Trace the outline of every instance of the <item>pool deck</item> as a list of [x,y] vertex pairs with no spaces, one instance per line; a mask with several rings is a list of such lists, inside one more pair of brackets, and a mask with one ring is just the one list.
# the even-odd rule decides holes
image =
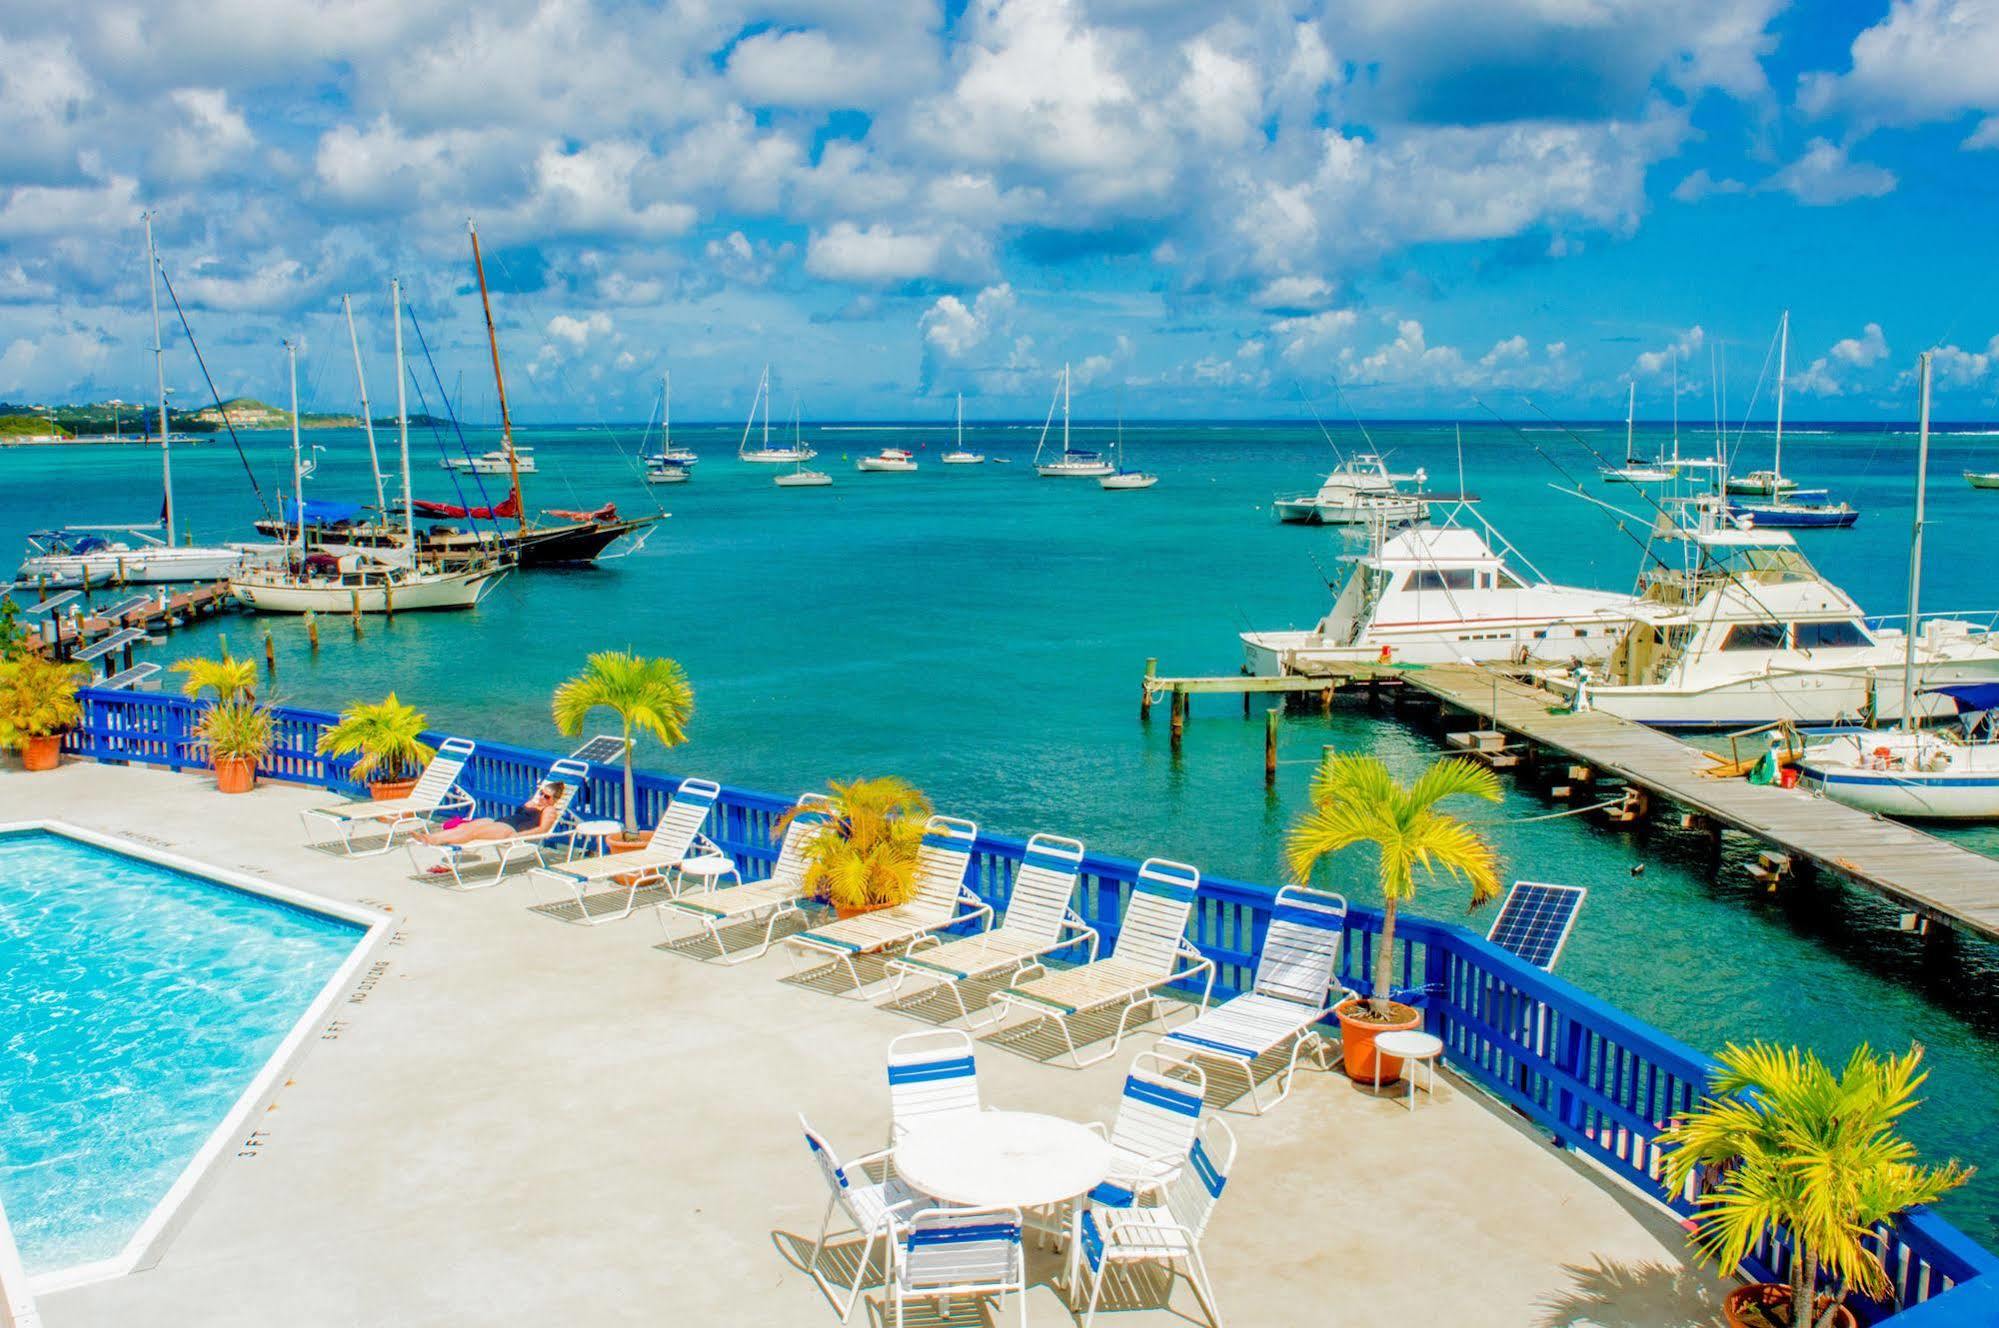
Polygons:
[[[262,1116],[256,1143],[223,1158],[156,1266],[119,1280],[47,1294],[40,1305],[47,1328],[150,1324],[253,1325],[835,1325],[838,1316],[800,1267],[827,1197],[796,1126],[801,1110],[846,1154],[873,1150],[887,1134],[882,1052],[890,1037],[925,1025],[792,983],[781,955],[728,969],[658,949],[663,931],[649,911],[596,930],[565,926],[530,909],[540,898],[525,880],[460,896],[411,879],[405,854],[349,861],[301,847],[297,810],[338,799],[282,784],[226,799],[201,776],[71,763],[52,775],[26,775],[0,768],[0,801],[9,819],[56,818],[334,898],[390,908],[397,935]],[[1204,1244],[1223,1313],[1237,1328],[1310,1323],[1689,1326],[1718,1324],[1719,1282],[1688,1267],[1680,1230],[1667,1214],[1565,1153],[1447,1073],[1414,1113],[1335,1074],[1312,1072],[1271,1116],[1230,1115],[1242,1153]],[[1078,1073],[981,1045],[977,1060],[986,1103],[1108,1121],[1128,1055]],[[1202,1321],[1184,1282],[1170,1306],[1099,1314],[1106,1328],[1148,1328]],[[1054,1256],[1036,1253],[1028,1314],[1038,1325],[1071,1321],[1047,1278]],[[962,1303],[955,1317],[910,1322],[984,1324],[988,1318]]]

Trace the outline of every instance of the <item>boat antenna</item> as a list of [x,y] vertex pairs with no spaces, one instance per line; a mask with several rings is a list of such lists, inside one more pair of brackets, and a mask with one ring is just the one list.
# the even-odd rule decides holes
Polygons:
[[525,513],[521,498],[518,456],[514,445],[495,328],[476,229],[469,217],[467,223],[489,343],[502,430],[502,445],[508,460],[510,483],[510,498],[514,508],[518,537],[525,537]]
[[1301,382],[1294,378],[1294,388],[1298,393],[1302,402],[1307,408],[1315,425],[1334,454],[1337,462],[1343,466],[1347,462],[1343,452],[1324,424],[1316,409],[1315,403],[1305,392]]
[[406,547],[414,564],[416,546],[413,521],[412,486],[410,468],[408,421],[406,405],[406,383],[399,279],[392,278],[392,313],[397,389],[397,416],[402,482],[402,502]]
[[158,297],[159,287],[159,265],[154,245],[152,230],[153,211],[148,210],[143,215],[148,261],[157,389],[163,486],[162,520],[165,528],[166,542],[170,547],[175,541],[175,520],[167,398],[163,364],[163,344]]
[[354,360],[362,414],[362,422],[366,439],[377,500],[377,511],[386,514],[386,503],[372,419],[372,411],[369,403],[362,360],[349,295],[342,294],[342,304]]
[[1904,730],[1916,729],[1914,702],[1916,655],[1920,620],[1919,611],[1930,425],[1931,351],[1925,350],[1919,358],[1920,401],[1918,458],[1911,546],[1907,620],[1905,632],[1902,715]]

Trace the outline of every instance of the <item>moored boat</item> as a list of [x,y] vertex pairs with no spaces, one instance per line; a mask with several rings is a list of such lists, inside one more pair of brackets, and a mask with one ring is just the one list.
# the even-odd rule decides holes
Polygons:
[[966,448],[963,438],[963,416],[962,393],[958,393],[956,403],[956,431],[953,449],[942,454],[939,460],[942,465],[975,465],[982,464],[987,460],[984,455]]
[[885,447],[876,454],[858,459],[855,468],[862,473],[912,473],[918,469],[918,464],[913,454],[905,449]]
[[[1070,367],[1065,363],[1032,461],[1038,476],[1054,478],[1095,478],[1115,473],[1115,468],[1099,452],[1073,448],[1070,436]],[[1055,408],[1058,401],[1062,410],[1063,424],[1060,453],[1043,460]]]
[[508,446],[473,456],[445,457],[440,463],[442,468],[480,475],[534,474],[538,468],[531,449]]
[[[806,446],[796,432],[792,447],[772,447],[770,440],[769,417],[769,366],[765,365],[762,371],[738,450],[739,460],[754,464],[798,464],[816,457],[816,450]],[[761,443],[755,449],[749,446],[750,435],[757,418],[759,403],[763,409]]]
[[1398,487],[1402,482],[1424,483],[1426,476],[1422,469],[1407,475],[1391,474],[1383,457],[1368,451],[1343,458],[1314,494],[1274,498],[1272,508],[1279,523],[1358,525],[1414,523],[1426,520],[1430,512],[1429,501],[1419,494],[1409,494]]

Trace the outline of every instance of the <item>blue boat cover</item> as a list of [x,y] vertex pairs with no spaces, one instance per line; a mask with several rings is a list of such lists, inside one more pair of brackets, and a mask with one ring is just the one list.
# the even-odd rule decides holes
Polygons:
[[1999,682],[1982,682],[1933,686],[1920,689],[1925,693],[1946,695],[1956,704],[1959,715],[1974,713],[1999,708]]
[[[305,521],[309,524],[331,525],[354,520],[363,511],[361,503],[307,499],[303,503]],[[285,504],[285,520],[289,523],[296,523],[300,518],[300,504],[296,499]]]

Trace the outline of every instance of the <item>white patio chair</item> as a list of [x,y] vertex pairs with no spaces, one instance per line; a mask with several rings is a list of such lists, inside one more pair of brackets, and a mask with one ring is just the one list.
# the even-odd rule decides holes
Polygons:
[[579,822],[572,807],[588,782],[588,766],[565,757],[554,762],[540,784],[560,783],[564,788],[556,803],[556,814],[546,831],[518,833],[504,839],[478,841],[460,845],[433,845],[413,842],[406,845],[417,877],[442,888],[466,891],[497,886],[514,865],[528,861],[538,866],[547,865],[546,848],[561,841],[573,852],[575,830]]
[[[1132,1017],[1143,1010],[1150,1016],[1166,987],[1206,974],[1199,1008],[1206,1010],[1216,967],[1185,938],[1200,878],[1198,870],[1186,864],[1155,858],[1142,863],[1110,956],[995,991],[990,1002],[1057,1028],[1076,1067],[1098,1063],[1112,1056],[1133,1027]],[[1113,1009],[1119,1010],[1116,1033],[1108,1049],[1086,1059],[1080,1053],[1072,1024],[1077,1018]]]
[[[1004,917],[996,927],[972,936],[941,941],[935,934],[913,941],[902,955],[887,962],[890,980],[887,1005],[918,1001],[937,991],[949,993],[962,1019],[970,1020],[962,985],[1009,971],[1014,982],[1045,971],[1041,961],[1050,954],[1077,945],[1087,945],[1087,960],[1096,959],[1099,936],[1070,907],[1085,847],[1079,840],[1040,832],[1029,840],[1013,885]],[[903,999],[899,993],[910,978],[929,979],[929,985]]]
[[906,904],[833,921],[785,939],[796,970],[802,958],[829,961],[844,966],[856,993],[865,985],[855,962],[859,956],[903,949],[926,935],[973,921],[989,927],[993,911],[964,884],[978,827],[970,821],[944,816],[930,817],[919,851],[915,896]]
[[[559,920],[589,926],[622,920],[636,910],[638,891],[663,880],[671,884],[680,865],[696,856],[727,856],[701,832],[720,793],[718,784],[704,779],[686,779],[678,787],[645,844],[634,852],[604,854],[531,869],[529,877],[544,884],[544,894],[561,903],[565,894],[575,905],[575,918],[558,916]],[[621,910],[599,913],[592,908],[592,900],[607,895],[614,898],[621,889],[625,896]]]
[[1233,1166],[1237,1149],[1233,1133],[1219,1116],[1207,1118],[1179,1173],[1158,1204],[1124,1208],[1091,1207],[1081,1219],[1081,1242],[1089,1287],[1083,1328],[1093,1324],[1107,1270],[1114,1264],[1164,1263],[1171,1274],[1185,1275],[1211,1325],[1221,1328],[1222,1321],[1199,1245]]
[[1176,1178],[1196,1138],[1204,1104],[1205,1078],[1198,1066],[1144,1052],[1135,1057],[1124,1084],[1116,1120],[1107,1132],[1101,1124],[1092,1126],[1110,1142],[1114,1158],[1108,1178],[1091,1193],[1092,1202],[1108,1207],[1126,1208],[1141,1200],[1156,1200],[1162,1189]]
[[[1282,1102],[1290,1093],[1299,1059],[1308,1048],[1318,1049],[1322,1066],[1324,1041],[1314,1029],[1339,1003],[1353,994],[1336,980],[1348,906],[1343,896],[1292,885],[1278,891],[1251,988],[1162,1037],[1155,1049],[1226,1068],[1243,1079],[1254,1115]],[[1263,1103],[1255,1073],[1257,1061],[1289,1042],[1290,1051],[1275,1098]]]
[[[886,1252],[893,1233],[894,1219],[930,1202],[892,1175],[888,1149],[842,1163],[823,1137],[800,1115],[799,1120],[809,1148],[829,1187],[828,1201],[807,1271],[839,1311],[843,1322],[850,1318],[877,1244],[882,1243]],[[864,1239],[850,1287],[837,1288],[819,1269],[829,1238],[835,1235],[861,1235]],[[836,1232],[832,1225],[836,1209],[849,1226]]]
[[[731,966],[760,957],[770,949],[777,924],[787,916],[799,916],[805,895],[805,845],[828,818],[829,798],[809,792],[801,797],[781,843],[779,854],[769,876],[719,888],[717,878],[710,878],[707,887],[659,902],[655,910],[670,943],[676,939],[666,921],[672,915],[696,920],[716,946],[718,962]],[[762,942],[753,949],[730,953],[725,938],[725,931],[761,919],[764,923]]]
[[[441,818],[471,811],[475,800],[456,784],[474,752],[474,744],[462,738],[448,738],[440,744],[411,792],[401,799],[357,800],[334,806],[300,811],[308,847],[326,847],[337,839],[349,857],[384,855],[393,847],[397,833],[427,828]],[[383,834],[381,846],[357,849],[354,844],[355,833],[364,830]]]
[[896,1237],[891,1245],[893,1268],[887,1287],[885,1318],[896,1328],[904,1328],[906,1307],[911,1300],[949,1302],[955,1298],[993,1298],[996,1323],[1007,1295],[1015,1296],[1022,1328],[1027,1324],[1025,1256],[1022,1213],[1014,1207],[967,1208],[927,1208],[903,1219],[890,1218]]
[[971,1038],[965,1033],[950,1028],[909,1033],[897,1037],[889,1043],[886,1069],[891,1105],[891,1144],[895,1143],[913,1126],[943,1117],[977,1113],[982,1107]]

